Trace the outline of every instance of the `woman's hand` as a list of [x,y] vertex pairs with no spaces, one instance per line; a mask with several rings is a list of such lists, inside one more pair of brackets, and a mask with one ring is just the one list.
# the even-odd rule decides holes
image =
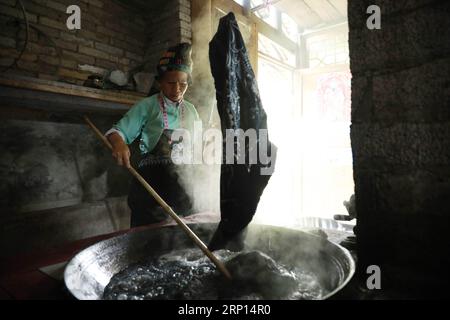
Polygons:
[[116,159],[117,163],[121,166],[125,165],[128,169],[130,166],[130,151],[128,146],[117,132],[113,132],[107,136],[107,138],[110,142],[111,143],[113,148],[112,152],[112,156]]

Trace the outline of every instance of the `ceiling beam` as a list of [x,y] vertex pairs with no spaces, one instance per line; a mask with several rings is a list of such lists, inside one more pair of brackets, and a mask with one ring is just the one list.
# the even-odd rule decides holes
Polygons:
[[326,0],[304,0],[305,3],[314,11],[320,16],[322,20],[326,23],[332,22],[343,18],[343,16],[339,13],[337,9]]

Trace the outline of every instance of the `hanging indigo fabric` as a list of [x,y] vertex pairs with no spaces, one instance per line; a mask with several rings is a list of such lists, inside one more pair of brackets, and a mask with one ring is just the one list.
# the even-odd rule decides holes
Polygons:
[[[238,250],[247,226],[251,221],[256,211],[259,200],[271,176],[275,163],[276,147],[269,142],[267,134],[267,117],[262,105],[255,76],[249,60],[246,48],[233,12],[220,19],[218,30],[209,45],[209,56],[212,74],[214,78],[218,111],[221,121],[222,133],[224,142],[221,168],[220,197],[221,221],[209,245],[210,250],[226,248]],[[244,137],[243,132],[248,133],[248,139]]]

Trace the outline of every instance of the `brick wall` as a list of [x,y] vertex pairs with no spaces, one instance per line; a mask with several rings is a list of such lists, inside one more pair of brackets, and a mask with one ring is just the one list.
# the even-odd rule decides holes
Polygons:
[[156,65],[163,52],[170,46],[176,45],[177,43],[184,42],[192,43],[191,16],[191,4],[190,0],[166,0],[158,10],[162,13],[150,21],[148,32],[150,40],[145,54],[146,68],[149,70],[154,71]]
[[[190,0],[177,0],[167,1],[164,6],[145,10],[125,6],[111,0],[23,0],[30,24],[29,40],[26,51],[14,69],[7,71],[10,73],[67,82],[81,85],[91,73],[102,73],[107,70],[118,69],[126,72],[143,63],[145,58],[152,58],[147,65],[147,71],[153,71],[156,58],[168,44],[184,41],[190,41],[191,36],[190,25]],[[0,0],[0,68],[9,65],[19,53],[24,44],[25,34],[24,24],[18,22],[23,21],[20,7],[15,0]],[[65,11],[70,4],[77,4],[81,10],[81,30],[67,30],[66,21],[69,16]]]
[[[355,193],[358,216],[358,246],[359,270],[367,278],[366,269],[369,264],[381,265],[382,287],[395,286],[422,296],[437,294],[449,277],[448,272],[450,265],[448,251],[450,244],[448,233],[450,225],[450,111],[449,77],[450,71],[450,3],[446,1],[418,0],[400,1],[350,0],[349,4],[350,54],[352,77],[352,119],[351,134],[354,162]],[[366,26],[366,8],[374,3],[381,8],[381,30],[369,30]]]

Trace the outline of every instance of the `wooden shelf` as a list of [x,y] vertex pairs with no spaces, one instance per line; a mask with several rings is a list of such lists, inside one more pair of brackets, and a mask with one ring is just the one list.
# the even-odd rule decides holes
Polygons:
[[12,76],[2,76],[0,79],[0,85],[48,92],[57,93],[74,96],[91,98],[100,100],[116,102],[123,104],[127,104],[131,105],[146,96],[139,93],[127,91],[109,91],[93,88],[74,85],[61,82],[44,80],[30,77]]
[[87,112],[124,113],[134,104],[145,97],[145,95],[138,93],[126,91],[120,91],[104,90],[39,79],[27,77],[11,76],[0,76],[0,96],[1,102],[0,107],[14,108],[17,107],[65,112]]

